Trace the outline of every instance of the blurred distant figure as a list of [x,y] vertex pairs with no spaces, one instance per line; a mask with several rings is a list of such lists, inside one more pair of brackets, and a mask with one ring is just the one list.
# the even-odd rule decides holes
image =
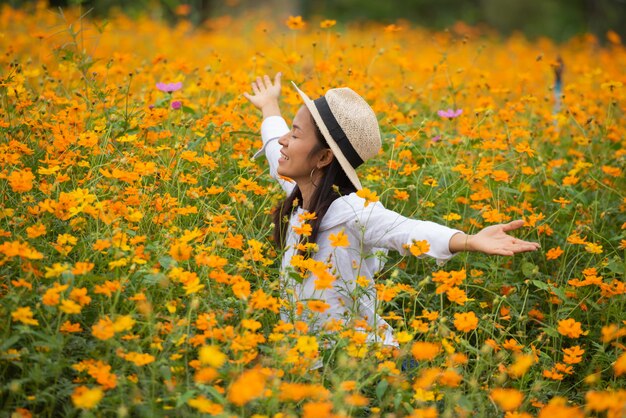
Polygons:
[[561,105],[562,85],[562,76],[564,68],[564,63],[561,56],[558,56],[556,63],[553,67],[554,67],[555,82],[554,85],[554,98],[555,96],[554,113],[559,113]]

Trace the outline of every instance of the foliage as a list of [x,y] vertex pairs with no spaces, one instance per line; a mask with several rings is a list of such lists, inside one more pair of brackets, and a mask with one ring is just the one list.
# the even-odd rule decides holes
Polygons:
[[[289,21],[292,29],[251,18],[210,20],[202,31],[183,20],[173,28],[145,16],[132,20],[119,13],[104,21],[82,19],[76,9],[57,16],[40,7],[31,12],[4,7],[1,12],[0,121],[0,355],[0,409],[19,416],[131,415],[136,416],[184,415],[381,416],[392,412],[399,416],[478,416],[622,415],[626,404],[625,302],[626,236],[624,77],[626,51],[614,32],[603,49],[593,36],[582,36],[558,47],[548,40],[530,42],[518,35],[500,41],[463,24],[437,33],[399,25],[337,29],[333,22]],[[542,243],[542,251],[508,258],[461,254],[442,267],[427,259],[391,254],[377,281],[378,310],[395,328],[399,349],[366,344],[362,324],[331,324],[326,335],[308,333],[307,323],[280,323],[279,249],[271,244],[271,209],[282,193],[268,175],[265,161],[249,159],[259,144],[260,115],[241,96],[255,76],[278,71],[314,98],[330,86],[349,85],[367,98],[379,116],[384,142],[382,155],[359,170],[365,186],[388,207],[408,216],[431,220],[471,232],[485,225],[523,218],[527,226],[519,236]],[[300,102],[296,92],[285,86],[283,111],[292,115]],[[564,63],[562,94],[554,92],[558,55]],[[322,357],[324,368],[309,370]]]

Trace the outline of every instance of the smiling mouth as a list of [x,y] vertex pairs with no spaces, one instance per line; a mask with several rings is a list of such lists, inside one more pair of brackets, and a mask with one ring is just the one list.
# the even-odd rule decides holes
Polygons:
[[289,160],[289,157],[285,155],[285,154],[281,152],[281,156],[286,160]]

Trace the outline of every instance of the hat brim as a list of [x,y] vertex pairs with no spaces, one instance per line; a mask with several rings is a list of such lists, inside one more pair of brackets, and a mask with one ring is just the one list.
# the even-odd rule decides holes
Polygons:
[[310,112],[319,129],[332,151],[351,183],[355,186],[357,190],[361,190],[363,188],[355,170],[346,158],[340,148],[332,137],[325,124],[314,103],[304,92],[300,90],[296,84],[292,80],[292,84],[301,97],[305,105]]

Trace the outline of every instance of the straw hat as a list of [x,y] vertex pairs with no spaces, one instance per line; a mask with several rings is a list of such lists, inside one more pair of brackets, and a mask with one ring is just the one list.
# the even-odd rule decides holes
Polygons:
[[[337,88],[328,90],[325,95],[313,101],[292,82],[312,115],[321,132],[350,181],[358,190],[363,189],[355,170],[364,161],[377,155],[381,147],[381,139],[378,122],[374,112],[364,99],[349,88]],[[254,154],[254,159],[264,152],[265,146]]]
[[381,147],[381,137],[378,123],[375,113],[363,98],[349,88],[337,88],[328,90],[325,95],[313,101],[292,82],[312,115],[321,132],[350,181],[359,190],[363,188],[356,173],[355,169],[365,161],[377,155]]

